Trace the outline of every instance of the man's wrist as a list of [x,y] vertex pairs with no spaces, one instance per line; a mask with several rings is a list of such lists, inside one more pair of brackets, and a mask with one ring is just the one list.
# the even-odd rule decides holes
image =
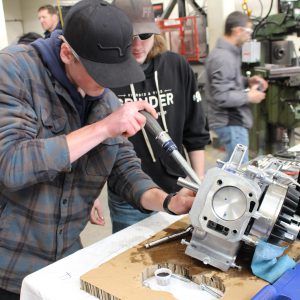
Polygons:
[[177,214],[171,211],[168,206],[169,206],[169,204],[173,196],[174,196],[178,193],[171,193],[167,195],[163,202],[163,205],[164,211],[172,215],[177,215]]

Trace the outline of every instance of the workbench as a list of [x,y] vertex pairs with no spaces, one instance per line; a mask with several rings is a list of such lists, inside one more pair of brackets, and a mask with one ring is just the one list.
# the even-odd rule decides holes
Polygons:
[[87,300],[98,299],[80,289],[80,276],[92,269],[95,268],[121,253],[149,238],[171,224],[182,218],[182,216],[172,216],[163,212],[159,212],[140,222],[129,227],[77,252],[48,266],[37,271],[25,277],[22,284],[20,300],[64,300],[68,299],[77,300]]
[[[107,279],[101,282],[102,285],[110,277],[110,273],[121,275],[124,262],[126,262],[126,257],[134,252],[137,260],[140,254],[143,258],[143,263],[146,263],[147,259],[146,255],[142,253],[140,247],[144,245],[144,241],[150,238],[152,239],[167,232],[171,232],[171,228],[186,225],[187,218],[183,218],[183,216],[172,216],[162,212],[151,216],[148,218],[102,240],[46,267],[27,276],[23,281],[20,300],[61,300],[65,299],[80,300],[98,299],[80,289],[80,278],[86,277],[88,273],[96,272],[98,280],[104,276]],[[223,299],[236,299],[236,297],[232,297],[231,293],[248,293],[250,297],[240,299],[249,299],[257,293],[267,283],[250,274],[247,275],[247,269],[241,272],[232,269],[227,273],[222,272],[213,268],[209,268],[196,260],[193,264],[193,269],[201,268],[207,268],[206,273],[212,272],[217,274],[224,283],[226,291]],[[170,247],[176,249],[176,261],[180,261],[181,253],[180,246],[172,247],[169,243],[161,246],[160,257],[170,253],[172,257],[174,251],[165,251]],[[299,243],[295,243],[292,248],[299,254]],[[155,248],[147,254],[154,257],[158,248]],[[114,271],[111,269],[116,267],[120,269]],[[114,276],[114,281],[119,276]],[[132,269],[125,266],[127,270]],[[171,257],[167,262],[172,261]],[[130,286],[129,281],[126,286]],[[188,261],[192,258],[186,258]],[[112,266],[109,270],[106,268]],[[248,286],[247,290],[243,288]],[[93,274],[90,278],[94,278]],[[252,285],[252,289],[248,285]],[[204,299],[212,299],[208,297]]]

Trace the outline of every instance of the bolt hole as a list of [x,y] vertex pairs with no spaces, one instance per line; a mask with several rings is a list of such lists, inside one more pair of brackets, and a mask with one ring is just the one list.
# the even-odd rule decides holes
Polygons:
[[207,218],[205,215],[203,218],[206,222]]
[[255,202],[253,201],[251,201],[250,204],[249,209],[249,211],[251,214],[255,206]]
[[222,180],[218,180],[217,183],[218,185],[222,185],[223,184]]

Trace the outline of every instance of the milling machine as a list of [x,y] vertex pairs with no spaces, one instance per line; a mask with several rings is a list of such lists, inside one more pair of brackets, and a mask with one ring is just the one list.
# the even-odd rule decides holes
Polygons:
[[[249,59],[250,50],[245,52],[248,56],[244,56],[243,61],[247,63],[242,65],[244,70],[251,70],[252,75],[260,75],[269,81],[269,86],[265,101],[258,105],[254,105],[252,109],[253,113],[254,123],[253,127],[250,132],[250,146],[249,153],[251,157],[268,153],[276,154],[282,150],[282,143],[287,135],[292,145],[294,144],[294,140],[295,128],[300,127],[300,69],[294,41],[287,40],[287,35],[294,34],[300,35],[300,1],[283,1],[279,1],[280,7],[280,14],[268,15],[260,20],[257,24],[254,24],[253,41],[246,45],[246,49],[256,50],[255,59]],[[260,50],[257,50],[256,44],[258,40],[260,44]],[[258,59],[257,51],[261,51]]]

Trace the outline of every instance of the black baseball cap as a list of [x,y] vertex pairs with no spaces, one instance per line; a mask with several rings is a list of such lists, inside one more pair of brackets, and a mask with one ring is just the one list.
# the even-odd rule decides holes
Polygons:
[[126,15],[118,8],[102,0],[82,0],[73,6],[66,15],[63,31],[63,35],[69,44],[80,58],[80,62],[84,65],[89,75],[100,85],[104,87],[112,88],[125,86],[145,79],[144,74],[142,70],[131,53],[132,34],[132,26],[130,21]]
[[133,28],[133,35],[136,35],[148,33],[159,34],[160,30],[157,25],[155,21],[154,12],[152,5],[151,0],[114,0],[112,4],[121,9],[129,18],[132,24]]

